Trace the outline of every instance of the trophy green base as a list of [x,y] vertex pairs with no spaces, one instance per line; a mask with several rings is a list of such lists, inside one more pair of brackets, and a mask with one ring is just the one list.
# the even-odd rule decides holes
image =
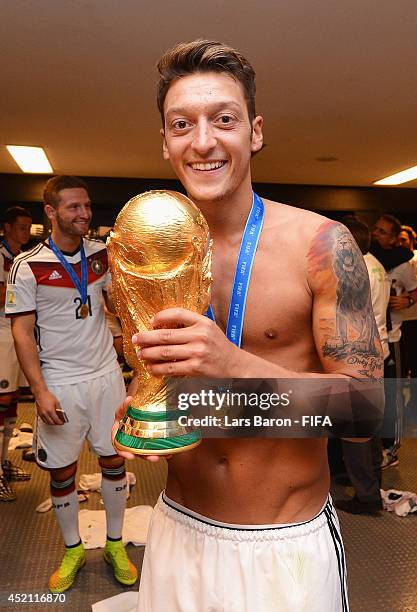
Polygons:
[[122,419],[114,440],[115,449],[141,455],[169,455],[190,450],[201,443],[201,434],[199,429],[194,429],[188,426],[179,426],[178,421],[179,416],[184,416],[184,411],[175,410],[155,412],[145,411],[129,406],[126,413]]

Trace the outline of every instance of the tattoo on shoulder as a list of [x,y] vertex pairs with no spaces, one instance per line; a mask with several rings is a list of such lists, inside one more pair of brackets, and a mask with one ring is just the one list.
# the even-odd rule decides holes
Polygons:
[[378,371],[381,366],[380,341],[372,306],[368,273],[361,252],[349,231],[340,224],[331,221],[322,226],[313,242],[308,255],[310,269],[317,273],[330,272],[336,280],[335,318],[321,318],[320,325],[325,339],[322,348],[323,355],[338,360],[344,360],[349,364],[361,368],[361,375],[373,377],[373,373]]

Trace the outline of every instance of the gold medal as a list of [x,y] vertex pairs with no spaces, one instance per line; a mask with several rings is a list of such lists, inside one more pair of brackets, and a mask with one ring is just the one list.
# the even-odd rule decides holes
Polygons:
[[87,318],[89,315],[89,308],[87,304],[82,304],[80,308],[79,313],[80,317],[83,319]]

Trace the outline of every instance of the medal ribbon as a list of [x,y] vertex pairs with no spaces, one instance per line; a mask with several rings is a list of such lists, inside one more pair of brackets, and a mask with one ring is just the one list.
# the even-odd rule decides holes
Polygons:
[[49,236],[48,242],[52,250],[73,282],[81,297],[82,305],[86,304],[87,300],[88,284],[88,278],[87,263],[82,238],[80,245],[81,269],[81,281],[75,272],[71,264],[67,261],[65,257],[55,244],[51,236]]
[[6,239],[3,239],[2,242],[3,245],[7,251],[10,255],[12,259],[13,261],[15,257],[15,255],[11,249],[11,248]]
[[[232,291],[229,308],[226,335],[229,340],[237,346],[241,346],[245,308],[251,273],[254,260],[263,224],[264,214],[264,205],[262,199],[253,191],[253,200],[251,208],[242,237],[239,254],[236,266]],[[206,315],[215,322],[214,313],[210,304]]]

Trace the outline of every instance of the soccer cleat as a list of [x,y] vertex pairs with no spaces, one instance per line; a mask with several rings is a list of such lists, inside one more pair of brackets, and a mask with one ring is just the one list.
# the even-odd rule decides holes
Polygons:
[[10,486],[5,476],[4,475],[0,475],[0,501],[4,501],[6,502],[11,501],[15,501],[17,498],[16,494],[12,488]]
[[104,560],[112,566],[114,575],[117,581],[124,585],[131,586],[138,580],[138,572],[136,568],[129,559],[124,545],[122,541],[111,541],[107,540],[104,551]]
[[52,575],[49,580],[48,586],[50,591],[53,593],[62,593],[69,589],[73,584],[79,569],[83,567],[86,561],[84,547],[82,543],[72,548],[66,548],[64,556],[60,566]]
[[2,465],[3,472],[6,478],[10,481],[25,481],[30,480],[31,476],[30,474],[21,468],[13,464],[9,460],[5,460]]

